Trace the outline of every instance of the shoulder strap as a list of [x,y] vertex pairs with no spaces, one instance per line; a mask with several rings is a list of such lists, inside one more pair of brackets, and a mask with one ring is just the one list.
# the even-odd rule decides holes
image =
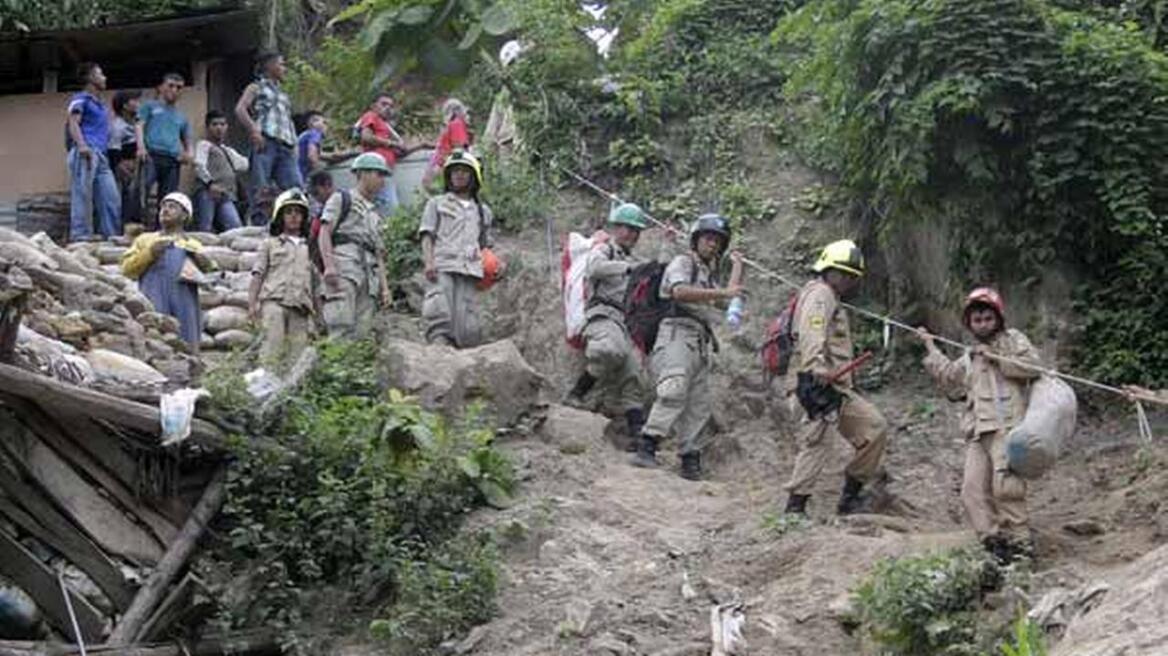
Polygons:
[[351,192],[347,189],[341,189],[340,191],[342,203],[341,213],[333,227],[334,232],[348,216],[352,208],[352,201]]
[[478,240],[480,249],[483,249],[487,247],[487,224],[481,203],[476,194],[474,198],[480,219]]

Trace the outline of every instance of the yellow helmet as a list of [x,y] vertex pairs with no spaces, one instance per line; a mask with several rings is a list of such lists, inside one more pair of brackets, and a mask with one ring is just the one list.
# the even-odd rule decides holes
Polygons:
[[293,187],[284,191],[275,199],[272,212],[272,219],[269,224],[270,235],[277,236],[283,233],[284,211],[287,207],[297,206],[303,209],[304,219],[301,224],[301,232],[307,235],[309,228],[308,216],[310,212],[310,206],[307,198],[303,192],[298,188]]
[[845,239],[833,242],[826,246],[813,266],[813,271],[821,273],[829,269],[835,269],[856,276],[863,276],[865,265],[863,256],[859,248],[854,241]]
[[483,175],[481,163],[473,154],[466,150],[458,149],[450,153],[443,166],[443,172],[447,189],[449,189],[449,173],[452,168],[459,165],[466,166],[472,170],[477,188],[481,189],[483,185]]

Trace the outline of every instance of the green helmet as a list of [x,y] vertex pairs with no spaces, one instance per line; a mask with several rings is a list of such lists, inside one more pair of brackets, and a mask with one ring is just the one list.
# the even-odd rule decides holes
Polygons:
[[377,153],[371,152],[367,152],[360,155],[353,160],[350,166],[352,171],[357,172],[364,170],[370,170],[379,171],[391,176],[392,172],[388,166],[383,156]]
[[647,228],[648,224],[645,218],[643,210],[637,205],[632,203],[622,203],[611,210],[608,219],[608,224],[614,224],[625,225],[639,230],[643,230]]

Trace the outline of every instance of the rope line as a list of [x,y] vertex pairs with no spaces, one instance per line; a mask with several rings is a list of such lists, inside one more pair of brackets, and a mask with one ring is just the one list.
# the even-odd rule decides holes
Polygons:
[[[1122,388],[1083,377],[1062,372],[1055,369],[1005,356],[989,353],[984,357],[1035,371],[1048,376],[1057,377],[1076,384],[1119,395],[1134,402],[1140,419],[1141,434],[1147,434],[1150,442],[1151,430],[1141,402]],[[890,326],[915,334],[920,334],[916,328],[894,318],[840,300],[841,305],[861,316],[883,323],[887,342],[888,328]],[[549,164],[611,202],[618,203],[626,202],[614,193],[608,191],[576,172],[553,161]],[[803,285],[749,258],[742,257],[741,262],[766,278],[776,281],[794,290],[800,290]],[[648,211],[642,209],[644,216],[652,223],[676,236],[687,236],[684,232],[651,215]],[[938,335],[931,335],[935,341],[966,351],[972,350],[969,345]],[[1156,399],[1143,399],[1151,402],[1162,403]]]

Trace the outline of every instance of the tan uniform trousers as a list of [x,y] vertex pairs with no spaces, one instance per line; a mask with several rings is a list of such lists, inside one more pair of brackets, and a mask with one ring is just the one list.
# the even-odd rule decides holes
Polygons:
[[584,354],[586,372],[596,379],[603,404],[607,407],[618,407],[623,411],[641,407],[641,368],[632,343],[624,326],[612,318],[605,316],[596,316],[589,320],[584,329],[583,335],[585,342]]
[[793,393],[788,396],[791,416],[801,418],[797,437],[799,449],[792,475],[785,488],[792,495],[810,495],[831,454],[831,445],[825,436],[838,435],[848,441],[856,451],[845,470],[846,474],[863,482],[871,481],[879,475],[887,442],[888,422],[875,406],[851,390],[842,390],[845,396],[839,411],[831,415],[810,420]]
[[286,307],[276,301],[264,301],[261,306],[261,321],[263,332],[263,337],[259,356],[261,362],[270,366],[278,364],[285,359],[292,360],[298,357],[308,343],[311,319],[311,314],[303,308]]
[[967,442],[965,463],[961,494],[962,503],[979,538],[999,534],[1011,537],[1028,539],[1028,514],[1025,503],[1027,486],[1025,480],[1012,474],[1007,467],[1006,453],[1007,431],[994,431],[980,434],[977,438]]
[[659,438],[674,436],[679,440],[679,453],[688,454],[700,451],[698,439],[712,415],[709,384],[710,344],[704,329],[691,323],[667,319],[662,322],[652,356],[652,366],[656,373],[656,398],[644,428],[644,433]]
[[476,284],[480,281],[472,276],[447,272],[439,272],[436,282],[427,283],[422,310],[425,338],[428,343],[445,343],[461,349],[479,346],[482,340]]
[[340,291],[326,293],[322,312],[329,336],[353,339],[365,339],[372,335],[377,304],[377,299],[371,295],[367,279],[360,284],[342,276],[339,283]]

